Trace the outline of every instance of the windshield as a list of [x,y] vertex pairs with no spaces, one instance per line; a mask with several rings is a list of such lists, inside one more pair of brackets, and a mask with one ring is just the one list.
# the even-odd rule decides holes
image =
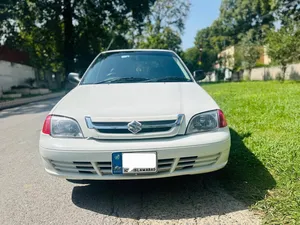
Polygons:
[[112,83],[122,83],[145,82],[193,82],[189,74],[180,61],[175,55],[169,52],[144,52],[118,52],[101,54],[91,66],[86,73],[82,80],[81,84],[89,84]]

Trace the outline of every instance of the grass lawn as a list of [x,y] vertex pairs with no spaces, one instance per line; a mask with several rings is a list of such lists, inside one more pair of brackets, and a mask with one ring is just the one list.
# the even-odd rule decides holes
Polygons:
[[218,177],[225,188],[237,198],[241,200],[254,209],[258,210],[264,214],[264,222],[271,224],[300,224],[300,83],[291,82],[281,83],[272,81],[270,82],[254,82],[226,83],[201,85],[217,102],[224,112],[231,129],[232,141],[231,153],[229,162],[225,169],[218,172]]

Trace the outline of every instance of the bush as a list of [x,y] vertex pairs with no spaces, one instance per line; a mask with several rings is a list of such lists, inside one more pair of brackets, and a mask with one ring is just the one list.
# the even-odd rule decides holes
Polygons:
[[29,78],[25,80],[25,83],[31,86],[33,86],[33,85],[35,81],[35,79],[33,78]]
[[292,80],[299,81],[300,79],[300,74],[294,70],[292,70],[290,76],[290,80]]
[[224,81],[225,75],[225,74],[224,70],[220,69],[218,69],[215,71],[217,78],[217,80],[220,81]]
[[269,71],[266,71],[263,76],[263,80],[266,81],[273,80],[272,76],[271,76]]
[[250,76],[249,74],[245,74],[243,77],[243,80],[246,81],[251,81]]
[[267,67],[269,66],[262,63],[256,63],[255,68],[260,68]]
[[5,91],[7,92],[3,92],[3,94],[17,94],[17,92],[13,91]]
[[41,83],[40,85],[39,83],[39,88],[48,88],[47,85],[48,84]]
[[31,86],[24,84],[24,85],[13,86],[11,87],[12,91],[14,88],[15,90],[18,89],[30,88]]
[[283,75],[282,72],[278,72],[276,75],[275,79],[278,81],[284,81],[285,80]]

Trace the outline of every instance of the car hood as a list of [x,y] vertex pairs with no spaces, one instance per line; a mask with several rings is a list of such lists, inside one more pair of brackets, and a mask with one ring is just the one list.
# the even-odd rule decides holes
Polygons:
[[135,119],[135,120],[156,118],[161,119],[179,115],[184,113],[187,119],[198,113],[219,108],[213,99],[197,84],[192,82],[178,83],[135,83],[84,85],[80,85],[75,88],[62,99],[51,112],[51,114],[61,115],[77,119],[82,121],[86,115],[92,118],[97,118],[98,121],[118,121]]

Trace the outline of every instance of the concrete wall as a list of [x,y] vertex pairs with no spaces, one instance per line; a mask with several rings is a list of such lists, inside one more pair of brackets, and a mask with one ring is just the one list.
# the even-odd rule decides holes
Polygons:
[[[282,71],[280,67],[278,65],[277,67],[263,68],[256,68],[252,70],[251,75],[251,80],[264,80],[264,76],[266,78],[275,80],[277,75],[280,74],[282,74]],[[285,79],[300,80],[300,64],[292,64],[287,67],[287,69]],[[247,72],[246,70],[244,73],[244,78],[249,74],[248,70]]]
[[216,82],[217,80],[217,76],[215,72],[210,72],[212,73],[207,73],[205,79],[204,79],[200,82]]
[[35,71],[32,67],[20,64],[8,62],[9,61],[4,61],[0,60],[0,91],[9,91],[12,86],[17,85],[23,84],[26,79],[31,78],[35,78]]

